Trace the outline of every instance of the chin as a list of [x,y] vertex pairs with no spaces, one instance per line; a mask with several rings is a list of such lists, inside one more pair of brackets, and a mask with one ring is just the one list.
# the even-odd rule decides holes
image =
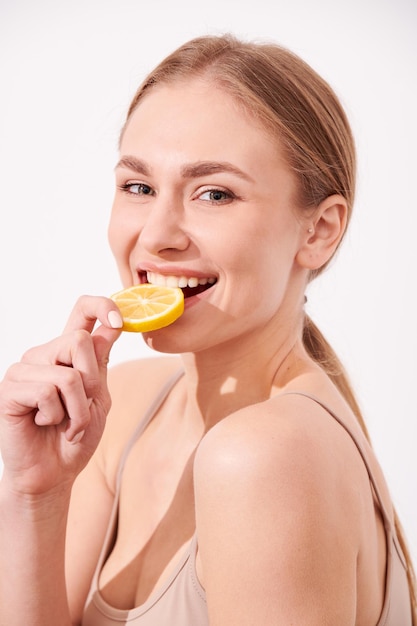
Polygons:
[[158,352],[168,354],[177,354],[186,351],[184,348],[184,339],[179,332],[173,332],[174,328],[166,327],[161,329],[147,332],[142,334],[143,339],[146,345],[151,349]]

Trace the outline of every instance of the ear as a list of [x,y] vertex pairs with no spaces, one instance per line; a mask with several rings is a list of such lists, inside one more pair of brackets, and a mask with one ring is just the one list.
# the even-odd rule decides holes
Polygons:
[[316,209],[312,218],[308,223],[296,259],[300,266],[310,270],[316,270],[323,266],[329,261],[336,250],[343,236],[346,227],[348,210],[346,200],[340,195],[335,194],[326,198]]

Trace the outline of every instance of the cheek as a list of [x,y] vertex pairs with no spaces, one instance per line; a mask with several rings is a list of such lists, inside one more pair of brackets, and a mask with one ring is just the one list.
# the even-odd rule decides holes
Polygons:
[[111,250],[116,261],[121,279],[124,286],[128,286],[132,284],[132,274],[129,262],[131,252],[135,246],[138,236],[128,224],[112,213],[108,228],[108,240]]
[[117,260],[120,255],[120,253],[123,247],[123,242],[124,238],[122,234],[118,225],[113,216],[112,216],[109,223],[107,233],[108,237],[108,241],[112,252]]
[[221,229],[221,231],[226,234],[221,238],[219,231],[217,234],[217,241],[222,241],[223,245],[223,258],[229,269],[239,273],[243,273],[250,277],[262,276],[266,271],[277,264],[281,251],[280,247],[277,243],[277,237],[274,233],[272,228],[263,223],[256,223],[255,221],[248,225],[242,223],[238,225],[234,224],[227,228]]
[[247,230],[241,240],[241,246],[230,246],[237,253],[234,258],[230,257],[231,262],[235,264],[236,271],[240,270],[241,276],[252,295],[256,295],[263,299],[269,300],[273,307],[276,303],[276,299],[281,300],[294,264],[295,252],[295,238],[290,228],[283,228],[282,224],[275,224],[273,219],[257,224],[252,230]]

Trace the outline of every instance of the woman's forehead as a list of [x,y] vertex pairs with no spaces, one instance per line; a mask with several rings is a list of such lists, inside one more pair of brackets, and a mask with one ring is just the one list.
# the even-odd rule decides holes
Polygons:
[[177,142],[198,141],[204,142],[206,146],[214,145],[223,150],[236,146],[242,148],[246,145],[261,146],[276,155],[282,154],[278,138],[266,129],[264,125],[234,97],[211,79],[199,77],[191,79],[175,81],[152,86],[139,102],[127,121],[121,137],[121,145],[142,139],[151,134],[162,143],[170,137],[174,137]]

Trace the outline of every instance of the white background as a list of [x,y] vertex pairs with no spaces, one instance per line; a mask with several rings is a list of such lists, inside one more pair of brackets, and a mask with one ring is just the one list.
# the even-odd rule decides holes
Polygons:
[[[413,0],[192,0],[113,0],[0,0],[0,262],[1,280],[0,335],[0,375],[28,347],[58,335],[76,298],[83,293],[108,295],[119,288],[119,280],[107,245],[106,230],[112,196],[118,134],[131,96],[144,74],[177,45],[196,35],[229,31],[249,39],[273,39],[300,54],[332,84],[347,109],[357,140],[359,159],[359,186],[352,228],[334,265],[309,291],[308,309],[346,365],[366,415],[371,435],[416,558],[417,554],[417,392],[417,346],[416,283],[417,257],[416,144],[417,3]],[[149,354],[138,335],[125,334],[114,349],[113,362]]]

